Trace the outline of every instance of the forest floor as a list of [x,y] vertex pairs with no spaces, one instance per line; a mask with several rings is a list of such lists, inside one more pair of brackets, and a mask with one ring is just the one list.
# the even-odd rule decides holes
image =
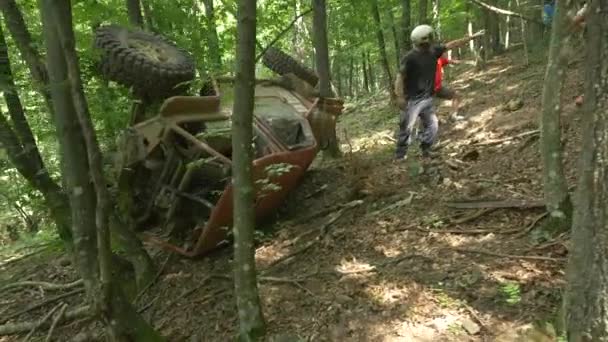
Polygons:
[[[550,325],[561,297],[568,236],[553,236],[540,229],[544,208],[455,209],[448,206],[448,201],[477,200],[520,200],[531,203],[542,198],[542,181],[537,130],[545,62],[541,57],[524,66],[521,50],[494,57],[482,72],[463,66],[455,77],[444,81],[463,95],[465,121],[448,123],[449,102],[442,102],[438,110],[440,119],[439,158],[429,164],[417,163],[416,148],[411,149],[409,163],[392,164],[397,116],[384,95],[371,96],[349,104],[338,124],[345,154],[341,160],[318,159],[257,249],[257,266],[260,273],[260,293],[271,340],[304,341],[555,341]],[[198,261],[170,258],[156,284],[137,302],[144,316],[171,341],[228,341],[235,332],[237,319],[231,280],[230,248],[226,248]],[[0,284],[21,280],[39,280],[66,284],[78,277],[67,260],[56,255],[56,249],[46,246],[44,251],[18,262],[0,261]],[[580,144],[580,113],[573,101],[566,101],[563,118],[567,171],[572,185],[576,176],[575,165]],[[14,292],[0,291],[0,318],[57,294],[31,288]],[[571,64],[566,87],[572,97],[583,93],[579,60]],[[87,327],[86,322],[77,321],[57,329],[54,335],[62,341]],[[42,318],[56,303],[22,314],[19,319]],[[165,252],[151,250],[159,266],[168,258]],[[71,296],[65,302],[74,307],[82,298]],[[0,337],[0,341],[13,341],[15,336]],[[33,335],[43,339],[47,329]]]

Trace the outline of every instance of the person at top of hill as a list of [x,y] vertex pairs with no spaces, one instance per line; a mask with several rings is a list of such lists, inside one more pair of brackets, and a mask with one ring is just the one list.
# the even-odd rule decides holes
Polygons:
[[551,24],[553,20],[555,9],[555,0],[546,0],[544,1],[543,10],[543,23],[547,26],[551,26]]
[[452,109],[453,111],[450,117],[454,120],[460,120],[465,118],[459,115],[459,97],[458,93],[454,90],[442,84],[443,76],[443,66],[450,64],[458,64],[461,62],[459,60],[448,58],[447,53],[444,53],[437,61],[437,67],[435,79],[435,87],[434,91],[437,98],[447,99],[452,101]]
[[423,158],[432,157],[431,148],[435,140],[438,130],[438,122],[433,104],[433,97],[435,93],[435,79],[438,59],[448,50],[462,45],[486,33],[481,31],[472,36],[452,41],[444,44],[435,42],[433,28],[428,25],[419,25],[413,29],[410,38],[414,47],[400,60],[400,66],[395,85],[395,93],[400,110],[399,129],[396,146],[395,161],[400,161],[406,158],[408,148],[411,142],[411,133],[419,115],[423,126],[420,145]]

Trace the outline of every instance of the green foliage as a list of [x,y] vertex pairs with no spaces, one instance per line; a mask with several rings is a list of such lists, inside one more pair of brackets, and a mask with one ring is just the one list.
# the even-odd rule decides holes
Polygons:
[[508,282],[501,284],[500,293],[507,304],[512,305],[518,304],[521,300],[521,289],[519,284],[515,282]]

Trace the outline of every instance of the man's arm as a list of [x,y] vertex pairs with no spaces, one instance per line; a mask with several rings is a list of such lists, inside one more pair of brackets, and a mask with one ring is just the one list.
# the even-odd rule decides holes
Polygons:
[[460,39],[454,40],[444,44],[446,50],[449,50],[463,45],[467,43],[472,40],[482,36],[485,34],[485,30],[482,30],[470,36],[466,37]]

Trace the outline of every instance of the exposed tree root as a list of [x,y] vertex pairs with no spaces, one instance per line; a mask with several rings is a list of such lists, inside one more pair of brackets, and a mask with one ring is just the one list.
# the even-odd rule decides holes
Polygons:
[[525,132],[512,136],[500,139],[490,140],[472,144],[470,145],[474,146],[488,146],[500,144],[509,141],[521,138],[540,134],[540,130],[534,130],[526,132]]
[[470,215],[457,219],[452,219],[449,221],[453,224],[461,224],[472,221],[484,215],[494,211],[499,208],[483,208]]
[[23,340],[24,341],[29,341],[31,337],[39,327],[50,319],[55,311],[59,309],[62,305],[63,304],[59,304],[56,306],[50,311],[39,321],[32,328]]
[[[5,335],[9,335],[23,333],[29,331],[38,325],[38,328],[47,327],[49,322],[45,320],[40,325],[41,319],[40,321],[28,322],[12,323],[8,324],[0,325],[0,336]],[[90,316],[90,306],[83,306],[70,311],[67,311],[59,321],[57,324],[59,324],[59,322],[71,320],[79,318],[85,318]]]
[[54,318],[49,331],[45,339],[45,342],[50,342],[53,335],[53,333],[58,324],[63,317],[68,306],[67,304],[63,304],[61,308],[55,318]]
[[532,231],[539,221],[546,217],[548,214],[548,212],[544,212],[535,218],[522,232],[516,235],[516,237],[521,237],[526,235],[531,231]]
[[568,259],[564,258],[556,258],[540,256],[535,256],[515,255],[505,254],[492,252],[481,250],[473,249],[455,248],[451,248],[454,252],[469,254],[479,254],[498,257],[505,258],[513,259],[532,260],[544,261],[559,262],[564,262]]
[[26,281],[9,284],[4,286],[0,288],[0,292],[10,289],[18,287],[25,287],[30,286],[37,287],[42,289],[51,291],[58,290],[71,289],[79,286],[83,284],[82,278],[73,282],[64,284],[58,284],[46,282],[36,281]]
[[2,323],[12,319],[21,315],[28,312],[65,298],[84,292],[84,288],[79,288],[74,290],[67,293],[50,298],[39,303],[35,304],[17,312],[2,318],[1,321]]

